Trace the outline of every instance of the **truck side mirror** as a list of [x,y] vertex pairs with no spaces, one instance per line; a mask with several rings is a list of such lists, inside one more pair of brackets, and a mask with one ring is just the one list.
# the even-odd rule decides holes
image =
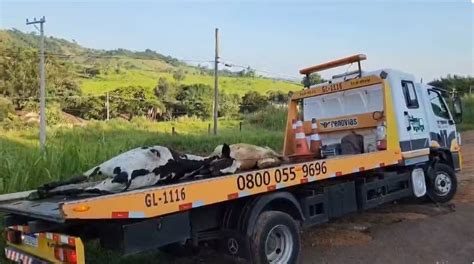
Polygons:
[[453,112],[453,118],[456,124],[457,123],[461,123],[462,121],[462,102],[460,97],[458,96],[454,96],[452,103],[453,103],[453,108],[452,106]]

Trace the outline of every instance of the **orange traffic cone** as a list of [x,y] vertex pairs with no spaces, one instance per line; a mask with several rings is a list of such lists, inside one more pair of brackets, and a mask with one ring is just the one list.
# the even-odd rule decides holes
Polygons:
[[316,154],[316,157],[320,157],[321,142],[321,138],[317,130],[317,123],[315,117],[314,119],[313,117],[311,126],[312,130],[312,133],[310,137],[310,150],[311,152]]
[[292,132],[295,133],[296,133],[296,119],[292,119]]
[[304,130],[302,121],[298,120],[296,123],[295,140],[295,151],[294,155],[297,156],[303,155],[307,155],[311,154],[311,153],[309,149]]

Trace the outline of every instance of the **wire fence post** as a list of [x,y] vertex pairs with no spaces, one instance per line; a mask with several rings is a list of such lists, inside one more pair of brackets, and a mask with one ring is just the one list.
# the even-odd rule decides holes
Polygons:
[[110,119],[110,114],[109,99],[109,92],[107,92],[106,95],[106,120],[109,121]]
[[239,125],[239,130],[241,133],[242,129],[242,123],[240,120]]

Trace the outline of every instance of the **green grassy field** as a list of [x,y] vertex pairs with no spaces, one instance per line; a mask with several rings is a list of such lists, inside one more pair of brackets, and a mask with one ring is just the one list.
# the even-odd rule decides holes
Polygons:
[[[32,189],[44,183],[69,177],[82,172],[128,149],[140,146],[151,145],[164,145],[180,151],[205,155],[209,153],[219,144],[243,142],[266,146],[281,150],[283,142],[283,129],[272,131],[263,129],[244,123],[242,132],[239,131],[239,121],[223,120],[219,122],[219,136],[208,135],[208,122],[192,119],[182,119],[175,122],[151,122],[141,118],[137,118],[130,122],[115,120],[108,122],[93,122],[84,127],[67,128],[63,127],[49,128],[48,133],[47,152],[45,156],[40,155],[38,143],[38,128],[32,128],[19,131],[0,131],[0,194]],[[92,242],[86,246],[88,263],[154,263],[158,261],[168,263],[195,263],[192,259],[186,258],[176,259],[159,252],[152,252],[124,258],[113,252],[99,249],[97,243]],[[171,135],[172,127],[176,129],[177,135]],[[3,248],[4,241],[0,238],[0,247]],[[0,264],[5,262],[0,257]]]
[[[80,86],[84,94],[101,94],[119,87],[132,86],[142,86],[151,89],[155,87],[159,78],[164,77],[170,81],[174,81],[171,73],[137,70],[128,70],[121,73],[109,73],[106,75],[103,74],[95,78],[89,79],[82,79]],[[299,90],[303,87],[297,84],[288,82],[262,78],[232,77],[219,77],[219,89],[229,94],[238,94],[242,96],[249,91],[255,91],[264,94],[268,91],[281,91],[286,92]],[[214,77],[209,75],[187,74],[185,78],[181,83],[184,84],[195,84],[200,83],[210,85],[212,88],[214,84]]]
[[[239,121],[223,121],[219,122],[220,132],[218,136],[208,135],[207,131],[209,122],[205,122],[193,119],[174,122],[167,122],[153,123],[143,119],[139,118],[130,123],[123,121],[114,120],[108,123],[102,122],[94,122],[85,127],[66,128],[56,127],[48,130],[48,137],[47,152],[45,156],[40,155],[37,140],[38,130],[34,128],[17,131],[1,131],[0,136],[0,182],[0,193],[6,193],[34,188],[45,182],[62,179],[84,171],[99,163],[108,159],[124,151],[138,146],[151,145],[164,145],[180,151],[205,155],[210,153],[218,144],[243,142],[269,146],[276,149],[281,149],[283,140],[283,130],[273,131],[258,129],[249,125],[243,125],[243,131],[239,133]],[[171,130],[174,125],[178,135],[171,135]]]

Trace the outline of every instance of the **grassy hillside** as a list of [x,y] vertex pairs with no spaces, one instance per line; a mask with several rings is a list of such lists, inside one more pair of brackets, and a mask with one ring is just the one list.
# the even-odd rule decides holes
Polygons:
[[[101,75],[91,79],[83,79],[81,83],[81,89],[86,94],[98,94],[106,92],[122,86],[143,86],[151,89],[156,86],[158,78],[163,77],[173,82],[172,73],[164,72],[159,72],[139,70],[128,70],[120,74],[112,73],[105,75]],[[228,93],[242,95],[249,91],[256,91],[263,94],[270,90],[287,92],[301,89],[301,86],[293,83],[264,78],[232,77],[224,77],[219,77],[219,89]],[[187,74],[185,78],[181,83],[184,84],[191,84],[200,83],[214,86],[214,77],[207,75],[200,75],[196,74]]]
[[[163,55],[151,50],[137,52],[124,49],[112,50],[100,50],[83,47],[75,42],[53,37],[49,37],[45,39],[46,52],[57,59],[72,62],[80,87],[84,94],[101,94],[119,87],[132,86],[141,86],[151,89],[155,87],[159,78],[164,77],[170,81],[174,81],[173,76],[174,71],[181,71],[185,73],[185,78],[179,83],[186,84],[205,84],[213,86],[214,82],[212,73],[209,69],[187,64],[172,57]],[[242,95],[249,91],[256,91],[263,94],[270,90],[287,92],[302,89],[298,84],[262,77],[239,77],[234,73],[227,71],[223,71],[219,81],[220,90],[232,94]],[[15,47],[32,48],[38,48],[38,35],[31,33],[26,33],[16,30],[0,30],[0,46],[10,45]],[[90,74],[91,69],[95,70],[95,74]]]

